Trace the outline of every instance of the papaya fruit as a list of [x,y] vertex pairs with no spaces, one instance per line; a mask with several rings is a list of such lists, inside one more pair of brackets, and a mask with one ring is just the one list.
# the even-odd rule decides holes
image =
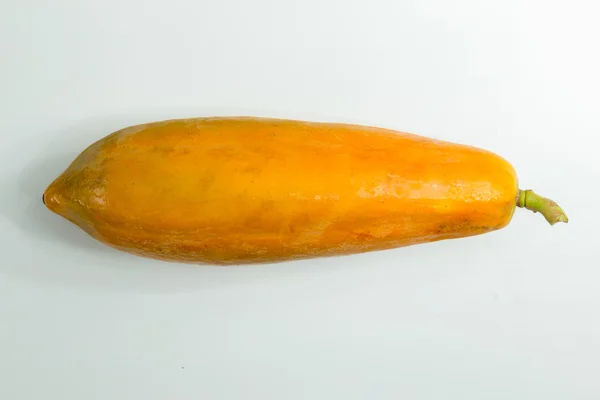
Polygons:
[[487,150],[383,128],[330,122],[316,122],[256,117],[204,117],[161,121],[133,126],[114,132],[90,145],[45,190],[42,199],[47,208],[75,224],[98,241],[122,251],[161,260],[218,265],[278,262],[316,257],[348,255],[483,234],[508,226],[517,207],[542,213],[550,224],[568,221],[564,211],[553,201],[519,188],[516,170],[503,158]]

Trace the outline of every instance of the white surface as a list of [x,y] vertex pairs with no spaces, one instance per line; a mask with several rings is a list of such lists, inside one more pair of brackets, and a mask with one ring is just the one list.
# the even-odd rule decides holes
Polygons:
[[[213,399],[501,399],[600,399],[600,244],[598,206],[600,167],[598,152],[600,73],[598,3],[591,1],[328,1],[144,1],[140,0],[80,1],[3,1],[0,10],[0,201],[0,399]],[[189,267],[137,258],[102,246],[42,206],[42,190],[89,143],[117,129],[137,123],[174,117],[241,114],[372,124],[487,148],[507,158],[518,170],[523,185],[557,200],[567,211],[572,222],[550,228],[541,216],[519,210],[509,228],[483,236],[351,257],[241,268]]]

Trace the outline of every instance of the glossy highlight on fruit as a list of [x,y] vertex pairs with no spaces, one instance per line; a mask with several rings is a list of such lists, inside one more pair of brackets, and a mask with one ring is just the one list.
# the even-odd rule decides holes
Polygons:
[[567,221],[566,215],[555,203],[532,192],[519,189],[516,172],[506,160],[489,151],[382,128],[346,124],[249,117],[207,117],[162,121],[128,127],[104,137],[85,149],[45,191],[43,201],[49,209],[70,221],[102,243],[133,254],[170,261],[216,264],[267,263],[315,257],[353,254],[476,235],[500,229],[509,224],[516,208],[521,207],[541,212],[551,224]]

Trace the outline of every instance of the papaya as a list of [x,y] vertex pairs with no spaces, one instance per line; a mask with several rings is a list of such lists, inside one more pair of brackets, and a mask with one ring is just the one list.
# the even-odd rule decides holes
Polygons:
[[204,117],[160,121],[131,126],[109,134],[85,148],[45,190],[42,199],[46,207],[107,246],[141,256],[168,261],[222,265],[279,262],[317,257],[349,255],[488,233],[508,226],[517,207],[542,213],[550,224],[569,221],[566,214],[556,203],[529,190],[520,190],[515,169],[505,159],[487,150],[384,128],[331,122],[317,122],[259,117]]

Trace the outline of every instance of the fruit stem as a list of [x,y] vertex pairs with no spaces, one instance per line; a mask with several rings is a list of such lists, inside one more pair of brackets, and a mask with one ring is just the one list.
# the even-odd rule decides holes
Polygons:
[[534,212],[535,213],[540,212],[551,225],[561,222],[568,223],[568,218],[566,214],[557,203],[552,200],[543,197],[530,190],[519,190],[517,204],[518,207],[525,208]]

